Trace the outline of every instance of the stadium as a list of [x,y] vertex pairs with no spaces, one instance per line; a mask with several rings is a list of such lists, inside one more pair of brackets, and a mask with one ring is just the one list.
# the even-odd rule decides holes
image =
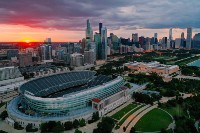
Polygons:
[[114,109],[130,99],[129,90],[124,86],[124,81],[122,77],[118,76],[113,76],[97,75],[95,71],[71,71],[71,72],[56,74],[52,75],[31,80],[22,85],[19,89],[20,95],[12,100],[7,105],[7,109],[9,117],[6,120],[8,124],[13,125],[17,121],[20,125],[25,126],[30,123],[35,127],[39,127],[41,123],[52,121],[60,121],[64,123],[66,121],[71,121],[77,119],[83,118],[87,120],[91,119],[93,113],[98,111],[100,116],[103,116]]

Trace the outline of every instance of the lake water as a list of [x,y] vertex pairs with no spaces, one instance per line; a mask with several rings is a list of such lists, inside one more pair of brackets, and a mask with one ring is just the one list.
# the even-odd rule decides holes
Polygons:
[[200,67],[200,59],[196,60],[192,62],[187,64],[189,66],[193,66]]

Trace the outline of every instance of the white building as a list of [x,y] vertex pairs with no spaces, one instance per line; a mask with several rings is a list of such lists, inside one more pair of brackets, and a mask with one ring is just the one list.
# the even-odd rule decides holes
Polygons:
[[70,66],[75,67],[79,67],[84,65],[84,55],[83,55],[79,53],[73,53],[75,54],[71,54],[70,57]]
[[17,67],[11,66],[12,67],[8,67],[0,68],[0,86],[6,85],[9,84],[16,82],[23,81],[24,79],[24,78],[21,73]]

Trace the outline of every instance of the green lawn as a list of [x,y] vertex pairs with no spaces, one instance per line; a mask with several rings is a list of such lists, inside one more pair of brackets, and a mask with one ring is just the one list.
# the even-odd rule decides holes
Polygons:
[[136,130],[137,131],[148,132],[159,131],[163,128],[166,129],[171,122],[172,124],[172,120],[170,116],[165,112],[157,108],[155,109],[154,109],[149,112],[145,115],[137,122],[135,126]]
[[139,109],[143,107],[144,106],[146,105],[142,105],[138,107],[133,110],[129,113],[120,121],[117,123],[121,126],[123,124],[128,117]]
[[119,120],[127,113],[131,110],[135,108],[137,105],[138,104],[132,104],[134,103],[130,104],[125,107],[119,111],[115,113],[115,114],[110,117],[117,120]]
[[177,107],[167,107],[169,108],[165,107],[161,109],[163,109],[170,113],[172,116],[182,116],[187,114],[184,114],[183,108],[179,105],[175,106]]

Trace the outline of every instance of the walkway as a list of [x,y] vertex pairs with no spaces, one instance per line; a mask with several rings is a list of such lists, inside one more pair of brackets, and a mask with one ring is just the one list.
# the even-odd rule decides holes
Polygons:
[[181,75],[179,75],[173,78],[182,79],[189,79],[196,80],[200,80],[200,78],[199,77],[187,76]]
[[127,101],[127,102],[120,106],[110,112],[111,113],[106,114],[106,116],[112,116],[113,115],[125,107],[133,102],[135,102],[131,99]]
[[126,127],[135,117],[143,111],[150,107],[150,105],[147,105],[143,107],[138,110],[128,117],[124,123],[120,126],[120,129],[116,130],[115,133],[122,133],[123,131],[123,127]]
[[129,125],[127,128],[126,133],[130,133],[131,128],[135,126],[135,125],[140,119],[141,118],[150,111],[154,109],[155,107],[156,109],[158,105],[156,105],[158,104],[154,105],[148,108],[137,115]]

